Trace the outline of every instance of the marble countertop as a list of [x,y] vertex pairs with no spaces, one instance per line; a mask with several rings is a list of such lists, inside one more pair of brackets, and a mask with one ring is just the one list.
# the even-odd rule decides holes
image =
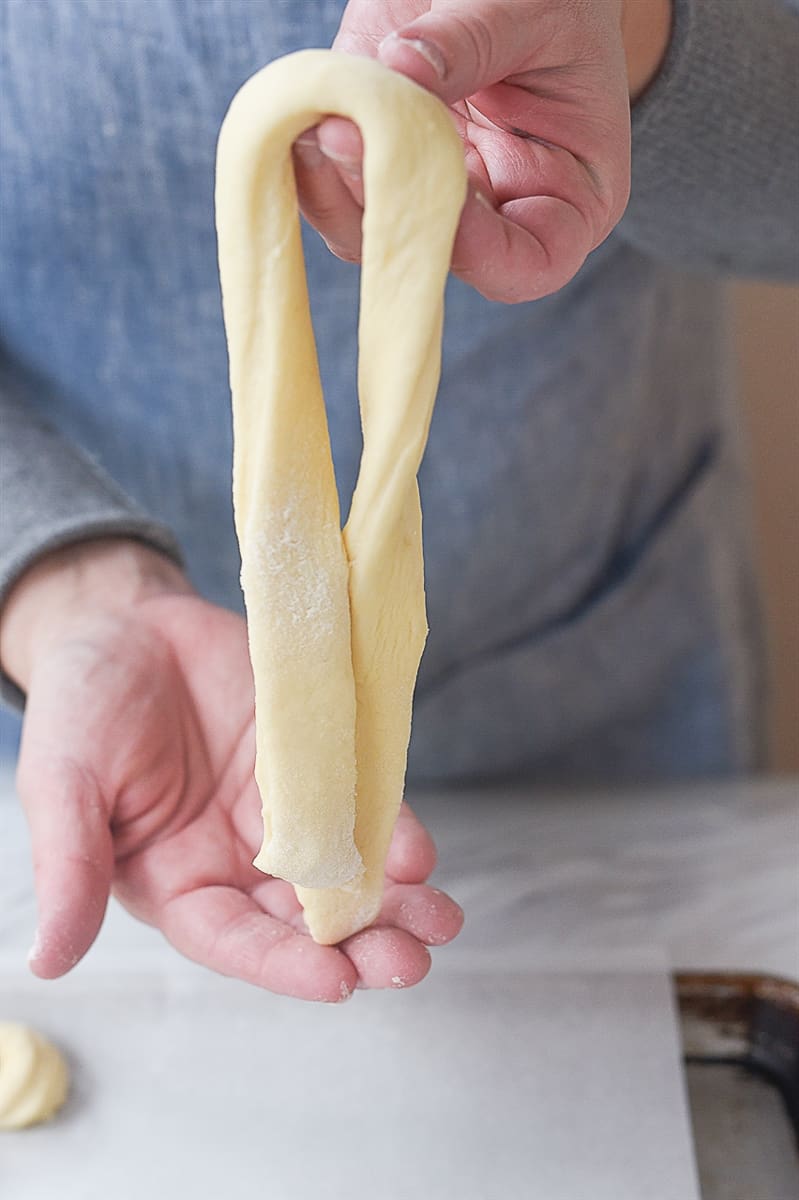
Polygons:
[[[410,798],[437,838],[441,860],[434,880],[462,903],[468,920],[455,944],[435,953],[434,969],[541,969],[551,966],[666,966],[677,969],[736,969],[799,976],[799,781],[778,779],[698,785],[641,792],[567,793],[492,790],[421,794]],[[25,823],[15,798],[9,771],[0,775],[0,967],[22,966],[34,927],[35,909]],[[103,932],[79,971],[115,969],[126,964],[181,971],[183,963],[157,932],[133,920],[113,901]]]
[[559,794],[548,791],[463,791],[412,796],[440,845],[437,881],[464,905],[467,926],[453,945],[435,951],[430,979],[408,992],[361,993],[347,1006],[301,1005],[211,974],[179,957],[158,934],[112,904],[98,942],[69,977],[47,985],[29,976],[24,963],[36,916],[25,825],[8,772],[0,776],[0,1002],[8,1015],[31,1022],[62,1046],[73,1072],[70,1100],[56,1120],[3,1142],[3,1168],[15,1199],[47,1200],[58,1190],[69,1200],[189,1194],[200,1200],[255,1186],[275,1200],[374,1200],[522,1198],[534,1192],[551,1200],[693,1200],[699,1196],[669,969],[737,969],[799,976],[799,789],[792,781],[760,781],[635,792]]

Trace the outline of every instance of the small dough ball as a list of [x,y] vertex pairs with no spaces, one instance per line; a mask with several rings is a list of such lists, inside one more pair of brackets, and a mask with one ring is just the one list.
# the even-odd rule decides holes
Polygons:
[[49,1119],[64,1103],[68,1089],[68,1070],[64,1059],[56,1047],[33,1029],[18,1023],[0,1021],[0,1129],[20,1129]]

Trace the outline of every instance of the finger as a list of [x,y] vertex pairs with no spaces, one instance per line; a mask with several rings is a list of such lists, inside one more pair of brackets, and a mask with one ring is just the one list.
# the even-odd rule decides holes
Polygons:
[[582,213],[591,231],[593,243],[598,244],[620,219],[628,200],[630,168],[629,109],[621,71],[618,79],[606,81],[596,71],[593,85],[596,101],[584,111],[576,112],[574,102],[567,92],[552,97],[540,92],[537,72],[529,72],[511,84],[501,83],[471,97],[456,120],[467,145],[467,160],[472,176],[490,181],[492,193],[499,203],[526,196],[550,196],[568,201]]
[[581,213],[567,201],[555,197],[541,196],[508,202],[496,210],[482,193],[472,191],[465,204],[453,250],[453,272],[474,287],[489,300],[516,303],[540,298],[557,290],[573,277],[593,247],[591,233]]
[[293,158],[299,205],[304,216],[319,232],[333,253],[346,261],[357,261],[360,255],[362,207],[355,195],[362,196],[359,180],[359,167],[353,163],[354,175],[348,176],[349,164],[343,163],[337,164],[331,156],[322,152],[315,134],[310,130],[294,143]]
[[628,177],[628,142],[625,135],[607,144],[601,166],[592,159],[590,134],[571,132],[568,149],[548,141],[545,135],[556,136],[556,105],[536,98],[522,88],[499,85],[491,93],[503,92],[505,109],[525,132],[512,134],[497,127],[496,97],[482,92],[456,120],[467,145],[467,165],[471,184],[453,251],[453,271],[490,299],[511,302],[536,299],[555,291],[571,278],[620,217],[626,202]]
[[429,971],[431,963],[429,952],[419,940],[402,929],[389,927],[373,926],[358,933],[341,943],[341,948],[357,972],[359,987],[377,989],[410,987],[421,981]]
[[382,62],[437,94],[447,103],[453,103],[516,72],[530,53],[530,36],[520,37],[520,30],[535,31],[541,26],[540,0],[517,0],[513,5],[504,0],[440,0],[430,10],[392,32],[379,43],[377,55]]
[[406,883],[420,883],[425,881],[435,868],[437,856],[435,845],[432,838],[407,803],[403,803],[392,837],[386,863],[386,872],[394,881]]
[[55,978],[67,972],[82,958],[97,936],[106,910],[113,867],[113,852],[106,811],[91,780],[82,776],[69,763],[53,761],[44,768],[22,763],[18,775],[18,788],[26,814],[31,836],[35,888],[38,908],[38,924],[28,961],[32,971],[42,978]]
[[210,885],[180,894],[167,902],[159,915],[158,924],[173,946],[189,958],[222,974],[234,977],[276,993],[307,1000],[338,1003],[349,998],[357,982],[356,969],[347,956],[334,947],[320,946],[262,910],[253,899],[233,887]]
[[[404,930],[428,946],[444,945],[454,939],[463,927],[464,913],[458,904],[440,890],[418,884],[389,884],[386,888],[377,924],[382,927],[393,927]],[[268,879],[257,885],[249,894],[263,910],[300,932],[307,932],[302,909],[291,884],[279,879]]]
[[16,783],[30,829],[39,923],[29,958],[30,969],[41,978],[55,978],[67,972],[82,958],[98,934],[106,909],[114,863],[107,804],[91,771],[77,765],[78,760],[65,756],[64,747],[72,748],[69,730],[75,716],[69,693],[58,688],[57,679],[30,687]]
[[364,205],[363,162],[364,147],[360,129],[351,121],[335,115],[325,119],[316,129],[318,147],[323,155],[336,169],[342,182],[357,206],[359,223],[358,236],[360,250],[360,222]]
[[358,126],[351,120],[337,116],[329,116],[319,123],[315,130],[320,150],[333,161],[345,165],[353,175],[360,176],[359,168],[363,155],[363,140]]
[[410,885],[398,884],[386,888],[378,924],[393,926],[404,930],[428,946],[444,945],[454,939],[463,927],[464,915],[460,906],[442,891],[423,885]]
[[249,890],[249,894],[264,911],[297,930],[307,932],[304,920],[303,910],[292,884],[277,877],[262,879]]
[[63,763],[52,770],[24,774],[20,788],[31,834],[35,887],[38,909],[38,925],[28,960],[31,971],[41,978],[52,979],[65,974],[85,955],[98,934],[105,915],[113,870],[113,849],[105,808],[93,792],[92,784],[70,774]]

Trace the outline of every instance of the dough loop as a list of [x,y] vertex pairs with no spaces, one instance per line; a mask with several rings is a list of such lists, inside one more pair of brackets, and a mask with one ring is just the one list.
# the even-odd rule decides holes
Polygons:
[[[426,635],[420,505],[416,482],[439,380],[444,287],[467,181],[462,146],[444,104],[414,83],[368,59],[309,49],[276,61],[252,77],[234,98],[219,137],[216,198],[220,265],[234,413],[234,502],[256,694],[256,776],[263,804],[264,843],[255,866],[295,883],[313,938],[332,944],[370,923],[380,910],[386,854],[403,793],[414,683]],[[357,484],[343,535],[305,277],[291,148],[298,135],[332,112],[357,122],[364,140],[364,194],[358,385],[364,445]]]

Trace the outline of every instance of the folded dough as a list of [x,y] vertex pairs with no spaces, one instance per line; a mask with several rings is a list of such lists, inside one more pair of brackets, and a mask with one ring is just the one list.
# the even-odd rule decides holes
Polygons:
[[[380,909],[386,853],[403,792],[413,689],[426,634],[420,506],[416,481],[439,379],[444,285],[466,186],[463,149],[445,106],[423,89],[369,59],[309,49],[276,61],[252,77],[234,98],[219,137],[216,196],[219,256],[234,413],[234,502],[256,694],[256,776],[263,803],[264,843],[254,865],[294,882],[313,938],[333,944],[371,922]],[[343,536],[304,270],[290,145],[301,132],[333,112],[357,122],[364,140],[364,194],[358,385],[364,445],[358,480]]]

